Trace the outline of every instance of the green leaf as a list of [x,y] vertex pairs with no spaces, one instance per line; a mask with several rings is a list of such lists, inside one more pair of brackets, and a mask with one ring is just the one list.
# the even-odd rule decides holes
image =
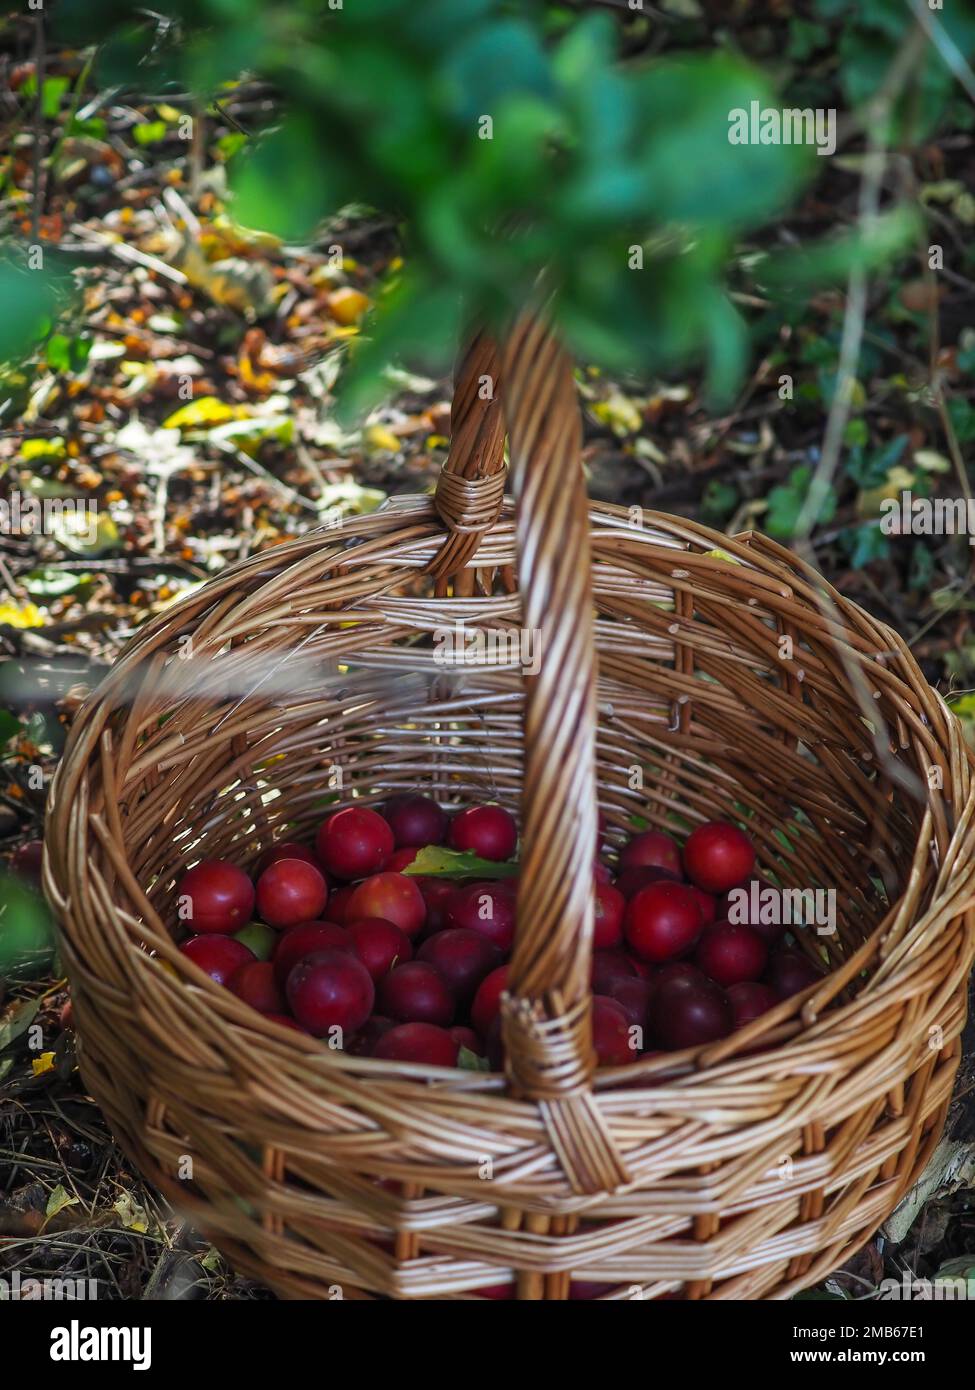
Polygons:
[[[44,79],[41,95],[41,114],[46,119],[55,119],[59,114],[61,99],[70,86],[70,78],[61,76],[53,76]],[[30,73],[20,89],[23,96],[34,97],[37,92],[37,79],[35,73]]]
[[21,721],[7,709],[0,709],[0,746],[5,746],[10,739],[22,731]]
[[160,142],[167,137],[169,128],[166,122],[161,120],[150,122],[142,122],[135,124],[132,128],[132,135],[136,144],[144,146]]
[[89,586],[92,581],[92,576],[86,573],[79,573],[51,568],[43,568],[30,571],[22,577],[21,581],[29,594],[36,597],[60,597]]
[[462,1046],[458,1052],[457,1066],[462,1069],[480,1072],[490,1072],[491,1064],[487,1057],[480,1056],[468,1048]]
[[287,124],[259,140],[252,141],[238,158],[232,182],[236,196],[235,217],[244,225],[272,232],[286,240],[298,240],[309,235],[323,217],[359,192],[348,180],[344,163],[334,146],[324,147],[319,133],[310,118],[295,116]]
[[11,875],[0,875],[0,978],[32,978],[42,973],[53,957],[55,942],[53,921],[46,903],[39,894]]
[[51,279],[44,271],[23,269],[8,261],[0,263],[0,301],[3,305],[3,312],[0,316],[0,361],[7,361],[21,357],[42,334],[55,306],[55,291]]
[[59,1183],[50,1194],[45,1211],[45,1217],[48,1221],[64,1209],[79,1203],[80,1199],[66,1189]]
[[850,531],[843,534],[842,539],[844,547],[850,557],[850,563],[855,568],[862,568],[876,560],[886,558],[890,552],[890,541],[877,525],[864,524],[855,527]]
[[545,53],[532,27],[527,22],[512,19],[486,22],[467,39],[458,44],[450,55],[444,73],[452,106],[457,116],[473,126],[484,115],[497,116],[501,107],[516,94],[532,94],[545,98],[551,95],[553,87],[551,70]]
[[[768,508],[765,518],[765,528],[770,536],[788,539],[795,535],[799,520],[805,508],[814,477],[812,468],[803,466],[792,470],[787,484],[773,488],[768,495]],[[837,502],[835,490],[830,484],[823,491],[814,515],[814,524],[822,524],[832,519],[835,514]]]
[[420,850],[414,861],[403,870],[404,874],[446,877],[496,879],[516,877],[521,866],[515,862],[501,862],[483,859],[469,851],[458,851],[436,846],[427,846]]
[[880,215],[853,231],[797,251],[793,250],[771,255],[757,267],[756,274],[760,284],[791,296],[803,296],[816,287],[845,280],[854,268],[869,272],[882,267],[899,254],[906,253],[921,227],[919,215],[914,205],[902,205]]
[[763,74],[725,53],[662,60],[637,77],[637,121],[643,147],[633,153],[646,183],[647,209],[660,219],[727,228],[754,224],[783,206],[811,171],[817,159],[809,146],[730,142],[732,112],[750,110],[750,103],[757,100],[761,108],[779,108],[781,102]]
[[93,340],[79,336],[71,337],[57,333],[49,337],[45,345],[45,356],[47,363],[53,370],[61,372],[78,372],[84,369],[87,363]]
[[0,1053],[27,1030],[38,1013],[41,1003],[40,998],[18,1001],[8,1008],[0,1020]]

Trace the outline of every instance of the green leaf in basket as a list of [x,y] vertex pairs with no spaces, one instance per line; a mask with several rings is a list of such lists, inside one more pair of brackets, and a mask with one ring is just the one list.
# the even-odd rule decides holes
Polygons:
[[469,851],[456,851],[437,846],[427,846],[419,851],[415,860],[402,871],[408,875],[440,876],[444,877],[498,879],[518,876],[520,865],[515,862],[498,862],[481,858]]
[[480,1056],[470,1049],[465,1047],[461,1047],[458,1054],[457,1065],[460,1069],[482,1072],[488,1072],[492,1069],[488,1058]]

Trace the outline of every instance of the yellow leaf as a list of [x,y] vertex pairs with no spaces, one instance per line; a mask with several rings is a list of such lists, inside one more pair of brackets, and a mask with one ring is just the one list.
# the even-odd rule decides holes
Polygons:
[[620,393],[614,393],[607,400],[596,403],[591,407],[594,415],[602,422],[606,424],[619,436],[639,432],[643,423],[642,417],[639,411],[631,401]]
[[327,296],[327,304],[330,314],[337,322],[346,327],[357,324],[370,307],[370,302],[367,296],[354,288],[346,286],[336,290]]
[[707,557],[725,561],[737,565],[741,564],[740,560],[723,549],[717,548],[704,552]]
[[177,410],[164,421],[163,428],[176,428],[181,429],[204,428],[239,418],[243,418],[235,408],[212,396],[206,396],[193,401]]
[[12,603],[0,603],[0,626],[5,625],[23,629],[43,626],[44,622],[43,616],[35,604],[28,601],[21,605],[16,605]]
[[124,1192],[112,1205],[125,1228],[142,1234],[148,1231],[149,1223],[145,1209],[128,1193]]
[[70,552],[81,555],[97,555],[119,547],[121,542],[117,526],[111,515],[104,511],[99,511],[96,516],[93,512],[76,510],[71,512],[62,512],[53,517],[50,526],[51,534],[56,541]]
[[[32,1060],[32,1072],[35,1077],[43,1075],[54,1070],[54,1065],[55,1053],[52,1051],[43,1053]],[[53,1214],[48,1211],[48,1215]]]
[[881,503],[888,500],[897,500],[904,491],[910,490],[915,481],[915,475],[899,463],[890,469],[884,482],[874,487],[863,490],[859,493],[856,504],[858,516],[868,518],[881,515]]
[[21,458],[27,461],[38,459],[53,459],[60,460],[66,457],[66,448],[64,439],[60,435],[45,439],[26,439],[21,442],[19,453]]
[[383,425],[374,425],[366,428],[363,433],[363,442],[370,449],[392,452],[399,452],[401,445],[399,438]]
[[58,1184],[51,1193],[46,1206],[45,1215],[48,1221],[65,1208],[79,1203],[79,1198],[70,1194],[62,1185]]

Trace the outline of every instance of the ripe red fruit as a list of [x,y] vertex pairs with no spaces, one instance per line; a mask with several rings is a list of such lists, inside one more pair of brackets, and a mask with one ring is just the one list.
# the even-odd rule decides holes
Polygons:
[[256,960],[252,952],[243,944],[223,935],[213,934],[193,936],[180,945],[179,950],[219,984],[226,985],[235,972],[242,966]]
[[609,983],[620,978],[635,978],[638,973],[633,962],[621,951],[610,949],[594,951],[592,960],[591,979],[594,994],[610,994]]
[[419,852],[416,847],[405,847],[395,850],[387,860],[385,866],[385,872],[391,872],[401,873],[414,862]]
[[304,957],[294,967],[288,977],[286,987],[287,998],[295,1018],[314,1036],[321,1037],[336,1027],[349,1036],[363,1025],[371,1013],[375,998],[374,982],[365,967],[351,952],[332,948]]
[[767,964],[768,950],[762,938],[749,927],[733,925],[727,922],[719,922],[705,929],[696,948],[695,961],[705,975],[724,987],[758,979]]
[[717,903],[714,897],[693,885],[688,885],[698,904],[702,918],[702,924],[706,927],[718,920]]
[[311,921],[294,925],[283,932],[279,939],[272,958],[275,977],[282,990],[292,969],[304,957],[328,949],[353,950],[353,944],[348,932],[334,923],[322,921]]
[[345,923],[346,906],[354,890],[355,885],[347,884],[332,891],[327,904],[327,915],[329,920],[341,925]]
[[316,836],[316,855],[328,872],[343,880],[357,879],[379,872],[394,849],[393,832],[382,816],[367,808],[350,807],[333,813],[319,826]]
[[460,1046],[446,1029],[427,1022],[416,1021],[402,1024],[391,1029],[380,1038],[373,1051],[373,1057],[380,1059],[420,1063],[427,1065],[452,1067],[456,1065]]
[[451,820],[449,830],[449,843],[452,848],[461,851],[470,851],[482,858],[498,861],[510,860],[517,846],[517,824],[509,812],[499,805],[490,804],[470,807],[460,812]]
[[620,866],[623,871],[640,867],[655,867],[663,869],[680,878],[682,874],[680,851],[678,844],[671,836],[657,831],[649,830],[636,834],[620,851]]
[[622,1009],[630,1025],[644,1029],[647,1025],[651,998],[653,991],[651,980],[635,977],[618,977],[608,982],[608,987],[598,992],[617,1003]]
[[43,840],[35,839],[23,843],[13,852],[9,865],[11,872],[24,879],[39,884],[41,880],[41,875],[43,851]]
[[432,936],[422,944],[418,952],[418,959],[435,967],[446,982],[458,1005],[465,1005],[471,1000],[481,981],[502,962],[502,952],[481,933],[466,928],[450,928]]
[[490,1023],[483,1045],[492,1071],[505,1071],[506,1053],[500,1011]]
[[217,933],[228,934],[247,924],[253,913],[255,898],[254,888],[248,876],[237,866],[222,860],[204,860],[184,874],[178,886],[178,900],[181,919],[197,933]]
[[515,928],[515,903],[509,892],[500,890],[492,883],[481,882],[455,888],[446,903],[447,926],[477,931],[502,951],[509,950],[514,940]]
[[611,1283],[591,1281],[570,1280],[569,1297],[571,1301],[589,1301],[600,1300],[609,1291],[614,1289],[618,1286]]
[[455,1009],[454,999],[444,978],[432,965],[423,961],[412,961],[399,966],[381,979],[378,985],[378,1000],[383,1013],[399,1022],[425,1022],[447,1027],[453,1020]]
[[791,949],[781,949],[772,953],[767,970],[766,979],[778,1002],[802,991],[822,979],[821,972],[803,955]]
[[252,961],[241,965],[229,979],[228,987],[236,996],[259,1012],[266,1014],[280,1014],[286,1008],[283,994],[275,979],[273,966],[270,962]]
[[727,992],[733,1011],[733,1025],[736,1030],[744,1027],[769,1010],[778,1002],[771,988],[766,984],[749,981],[732,985]]
[[712,821],[696,828],[686,841],[683,857],[684,870],[694,884],[708,893],[721,894],[742,883],[751,873],[755,860],[754,848],[748,836],[736,825],[723,821]]
[[310,847],[299,842],[285,841],[273,846],[260,857],[256,872],[258,877],[274,862],[284,859],[296,859],[313,865],[321,870],[317,860]]
[[392,922],[379,918],[363,918],[350,923],[348,930],[353,952],[366,967],[375,982],[397,965],[412,959],[413,953],[411,942],[404,932]]
[[268,1013],[264,1015],[267,1020],[275,1023],[281,1026],[287,1027],[295,1031],[299,1031],[307,1034],[308,1030],[306,1029],[295,1019],[289,1015],[277,1013]]
[[416,795],[405,795],[391,798],[383,806],[383,815],[393,832],[395,847],[422,847],[433,844],[438,845],[443,843],[448,829],[449,818],[436,802],[424,796]]
[[627,906],[624,923],[627,942],[639,958],[657,963],[678,957],[693,947],[702,930],[700,908],[686,884],[659,882],[639,891]]
[[432,876],[417,876],[413,881],[417,884],[426,905],[426,923],[421,934],[425,938],[446,927],[446,904],[456,888],[456,884],[449,880]]
[[600,884],[608,884],[612,882],[612,875],[611,871],[607,866],[597,859],[594,863],[593,869],[596,882]]
[[619,945],[623,938],[623,919],[626,906],[626,901],[621,892],[609,884],[597,884],[594,897],[594,929],[593,944],[596,949],[606,949]]
[[344,1050],[350,1055],[362,1057],[370,1057],[374,1055],[375,1048],[381,1038],[395,1026],[393,1021],[373,1013],[347,1043]]
[[651,992],[651,1004],[659,988],[669,980],[679,978],[684,978],[696,981],[703,981],[707,979],[697,966],[688,961],[672,961],[653,969],[649,981]]
[[461,1025],[454,1025],[448,1030],[451,1037],[458,1045],[458,1049],[466,1049],[479,1056],[483,1055],[481,1042],[474,1029]]
[[322,872],[314,865],[305,861],[292,859],[282,859],[274,862],[261,874],[256,887],[256,901],[258,913],[269,926],[282,928],[316,919],[325,906],[328,898],[328,887]]
[[651,1004],[650,1019],[652,1029],[664,1049],[675,1050],[696,1046],[722,1038],[731,1031],[733,1022],[732,1006],[725,992],[712,981],[702,978],[698,980],[684,976],[676,976],[660,984],[655,991]]
[[681,882],[680,877],[664,869],[648,866],[643,866],[630,869],[621,874],[614,885],[627,901],[631,900],[640,890],[656,882]]
[[499,1016],[502,993],[506,990],[509,969],[508,965],[502,965],[485,977],[477,989],[470,1011],[471,1021],[481,1038],[487,1040],[491,1024]]
[[422,895],[414,880],[399,873],[381,872],[366,879],[355,887],[345,906],[346,921],[367,918],[380,918],[394,923],[408,936],[414,936],[423,926],[426,915],[426,906]]
[[592,1003],[592,1017],[593,1043],[599,1066],[612,1066],[625,1065],[636,1059],[637,1053],[630,1045],[630,1023],[622,1006],[613,999],[602,996],[594,996]]

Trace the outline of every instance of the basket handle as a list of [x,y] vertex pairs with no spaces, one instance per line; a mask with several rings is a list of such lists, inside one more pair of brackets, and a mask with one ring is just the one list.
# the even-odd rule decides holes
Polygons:
[[487,335],[476,335],[457,360],[451,414],[449,455],[441,471],[434,495],[434,504],[449,533],[427,570],[437,579],[437,593],[445,593],[448,580],[452,578],[456,594],[466,596],[473,592],[474,574],[466,568],[476,552],[481,536],[494,525],[500,515],[507,475],[504,459],[505,426],[499,389],[500,361],[496,344]]
[[[588,509],[581,463],[581,419],[571,363],[541,317],[527,313],[514,324],[501,355],[501,379],[517,513],[517,548],[523,624],[538,652],[537,673],[525,675],[522,856],[517,929],[502,1017],[508,1077],[514,1093],[536,1102],[564,1172],[576,1192],[612,1191],[630,1179],[592,1094],[591,969],[596,831],[594,642]],[[504,481],[502,416],[478,397],[478,378],[488,374],[497,383],[498,355],[491,341],[479,336],[461,360],[454,411],[462,436],[452,442],[451,464],[442,475],[437,504],[452,530],[438,556],[454,566],[473,556],[480,536],[495,519],[462,529],[450,521],[453,479],[462,477],[471,485],[464,504],[500,503]],[[464,457],[473,436],[472,457]]]

